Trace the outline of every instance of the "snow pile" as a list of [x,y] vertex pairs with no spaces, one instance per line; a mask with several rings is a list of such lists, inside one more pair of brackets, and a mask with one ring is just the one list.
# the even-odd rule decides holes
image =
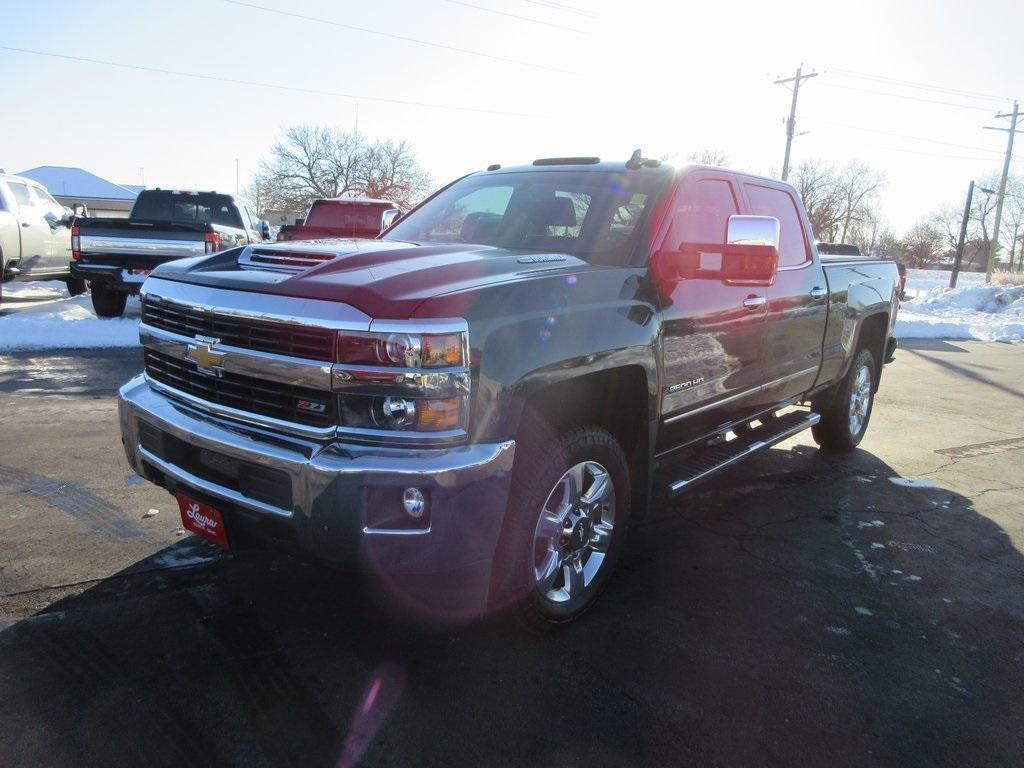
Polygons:
[[[138,329],[140,306],[138,298],[130,298],[124,318],[98,318],[93,311],[89,295],[83,295],[28,308],[0,317],[0,352],[30,349],[93,348],[102,347],[133,347],[139,345]],[[3,294],[8,295],[6,285]]]
[[[951,272],[947,270],[941,270],[908,269],[907,276],[906,295],[908,299],[921,297],[936,289],[944,289],[949,287]],[[958,277],[957,286],[959,288],[985,284],[985,273],[969,272],[961,272]]]
[[49,281],[15,282],[5,283],[2,287],[2,300],[13,299],[20,301],[50,300],[54,299],[65,298],[69,296],[65,282],[51,280]]
[[949,271],[910,270],[908,274],[907,299],[900,307],[895,334],[900,338],[938,338],[973,339],[991,341],[1018,341],[1024,338],[1024,286],[985,285],[983,274],[972,273],[960,274],[957,289],[948,289]]

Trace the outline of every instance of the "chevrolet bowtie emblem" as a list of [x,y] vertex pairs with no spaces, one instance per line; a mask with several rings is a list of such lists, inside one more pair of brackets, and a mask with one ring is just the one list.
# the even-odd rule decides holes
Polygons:
[[200,336],[196,336],[195,343],[188,345],[186,357],[195,363],[198,371],[211,375],[219,376],[222,372],[218,367],[223,361],[225,354],[212,349],[220,340],[215,338]]

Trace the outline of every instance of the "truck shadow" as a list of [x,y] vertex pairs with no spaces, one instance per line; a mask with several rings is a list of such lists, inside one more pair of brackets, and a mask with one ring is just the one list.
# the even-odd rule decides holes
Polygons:
[[799,444],[793,451],[770,450],[634,529],[620,568],[602,599],[583,621],[547,636],[525,635],[497,622],[456,629],[413,627],[381,604],[374,590],[353,576],[266,553],[204,559],[195,540],[173,546],[0,632],[1,764],[96,765],[444,765],[821,765],[937,765],[1022,763],[1019,723],[1024,720],[1019,642],[1024,625],[1024,561],[1003,529],[976,511],[970,499],[921,481],[895,485],[896,472],[866,451],[839,459]]

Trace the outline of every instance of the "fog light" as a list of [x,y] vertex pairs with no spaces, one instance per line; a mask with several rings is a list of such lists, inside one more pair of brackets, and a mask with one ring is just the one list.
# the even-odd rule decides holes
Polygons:
[[426,501],[423,493],[418,488],[410,487],[404,490],[402,501],[405,512],[411,517],[415,519],[419,519],[424,515],[426,508]]

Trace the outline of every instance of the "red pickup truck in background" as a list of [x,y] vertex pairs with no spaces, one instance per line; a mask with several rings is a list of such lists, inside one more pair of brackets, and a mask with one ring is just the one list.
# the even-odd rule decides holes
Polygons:
[[331,198],[317,200],[312,205],[305,219],[296,219],[295,225],[285,225],[281,227],[277,237],[277,241],[298,241],[333,238],[375,238],[395,221],[401,212],[395,203],[386,200],[366,198]]

